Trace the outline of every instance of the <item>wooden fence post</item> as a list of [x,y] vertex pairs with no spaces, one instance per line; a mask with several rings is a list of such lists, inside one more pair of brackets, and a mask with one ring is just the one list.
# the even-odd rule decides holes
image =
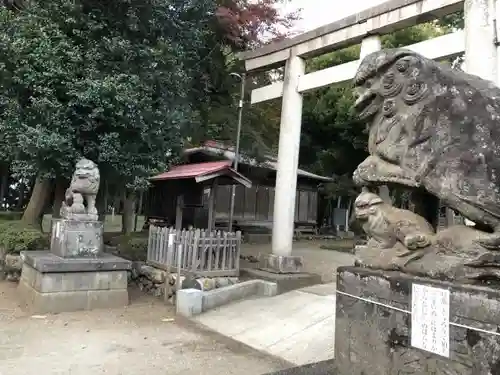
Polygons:
[[176,269],[177,276],[175,286],[176,287],[175,292],[175,303],[177,300],[177,294],[178,292],[181,288],[181,270],[183,251],[183,245],[179,244],[177,248],[178,258],[177,267],[177,271]]
[[168,241],[167,251],[166,258],[166,263],[167,265],[166,270],[164,290],[164,303],[168,302],[169,297],[171,290],[170,280],[171,278],[171,262],[173,257],[172,254],[175,249],[174,243],[175,245],[175,233],[173,233],[167,229]]
[[236,245],[235,249],[236,263],[236,268],[239,272],[240,266],[240,261],[241,243],[241,231],[237,231],[236,234]]

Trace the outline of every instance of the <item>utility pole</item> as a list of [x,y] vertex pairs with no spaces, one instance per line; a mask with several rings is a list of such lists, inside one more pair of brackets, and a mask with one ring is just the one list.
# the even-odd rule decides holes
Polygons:
[[[239,154],[242,117],[244,101],[245,88],[246,74],[230,73],[239,78],[241,82],[240,91],[240,98],[238,106],[238,118],[236,139],[234,169],[236,171],[238,170]],[[228,231],[232,233],[233,221],[234,209],[235,199],[236,185],[233,184],[231,190],[229,220],[229,226]]]

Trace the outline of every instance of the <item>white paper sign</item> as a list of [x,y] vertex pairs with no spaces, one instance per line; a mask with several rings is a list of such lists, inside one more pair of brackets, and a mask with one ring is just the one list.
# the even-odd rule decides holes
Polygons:
[[175,238],[175,234],[171,233],[170,235],[169,233],[168,244],[169,249],[172,245],[173,246]]
[[55,225],[55,237],[58,238],[59,238],[60,234],[60,223],[58,220]]
[[450,295],[449,290],[416,284],[412,284],[412,293],[411,346],[434,353],[444,357],[449,357],[449,315]]

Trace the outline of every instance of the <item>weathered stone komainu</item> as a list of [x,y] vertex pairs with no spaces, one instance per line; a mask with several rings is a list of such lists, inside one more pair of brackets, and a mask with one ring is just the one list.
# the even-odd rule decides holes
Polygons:
[[[440,199],[443,204],[455,210],[476,223],[475,229],[462,226],[452,227],[437,233],[422,230],[421,218],[411,218],[401,210],[394,215],[402,217],[393,221],[401,228],[406,226],[404,237],[414,240],[423,234],[425,246],[411,246],[400,238],[391,246],[382,249],[371,246],[361,249],[360,263],[377,268],[397,268],[423,275],[450,278],[477,278],[492,275],[500,277],[500,252],[500,89],[493,83],[451,68],[405,49],[388,49],[368,55],[362,62],[354,80],[360,96],[354,106],[362,119],[371,122],[369,134],[369,157],[359,165],[353,176],[357,185],[369,187],[379,184],[396,184],[424,190]],[[389,212],[389,205],[379,212]]]
[[131,267],[130,261],[103,252],[103,222],[98,220],[98,213],[94,203],[99,187],[100,174],[96,164],[88,159],[80,159],[77,163],[70,186],[67,190],[61,210],[61,218],[53,219],[50,251],[28,251],[21,254],[23,261],[21,279],[18,288],[20,298],[25,308],[35,313],[53,313],[100,308],[122,307],[128,305],[128,279],[127,274]]
[[[65,199],[61,208],[61,217],[67,219],[71,217],[83,220],[98,220],[98,213],[95,204],[100,182],[100,175],[98,167],[93,161],[83,158],[78,161],[71,182],[70,187],[66,190]],[[84,205],[84,199],[87,205]]]

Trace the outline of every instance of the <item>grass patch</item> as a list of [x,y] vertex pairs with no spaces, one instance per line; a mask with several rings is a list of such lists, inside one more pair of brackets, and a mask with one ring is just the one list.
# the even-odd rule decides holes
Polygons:
[[0,221],[20,221],[22,217],[23,213],[24,212],[8,211],[0,211]]

